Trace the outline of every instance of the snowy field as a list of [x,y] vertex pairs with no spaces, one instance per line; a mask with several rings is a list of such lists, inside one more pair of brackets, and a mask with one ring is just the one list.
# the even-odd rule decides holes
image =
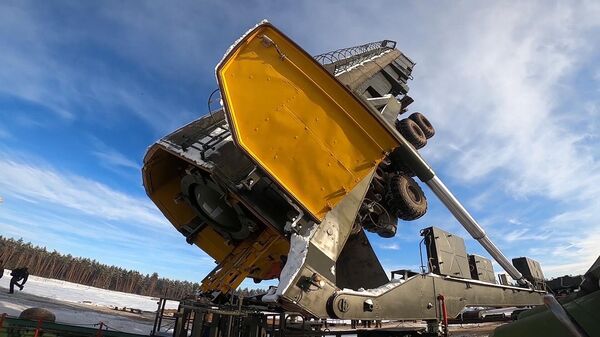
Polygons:
[[[154,313],[157,309],[157,300],[150,297],[107,290],[51,279],[47,279],[34,276],[30,276],[22,292],[16,288],[14,294],[8,294],[10,279],[10,270],[5,270],[4,275],[0,280],[0,313],[6,313],[11,316],[18,316],[22,310],[32,307],[42,307],[50,310],[57,316],[57,322],[86,326],[91,326],[101,321],[116,330],[142,334],[149,334],[152,328]],[[147,313],[141,315],[112,311],[113,307],[139,309]],[[165,307],[169,309],[176,309],[178,303],[170,300]]]

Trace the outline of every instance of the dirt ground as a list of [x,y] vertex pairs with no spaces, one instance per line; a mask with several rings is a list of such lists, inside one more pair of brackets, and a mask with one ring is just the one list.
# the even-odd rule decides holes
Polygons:
[[[452,337],[487,337],[499,326],[506,323],[500,322],[492,322],[488,323],[468,324],[458,324],[450,325],[449,329]],[[405,328],[425,328],[425,322],[384,322],[382,325],[382,329]],[[339,325],[329,329],[333,331],[339,330],[343,331],[347,331],[349,327],[346,325]]]
[[492,333],[494,329],[501,325],[506,323],[498,322],[491,323],[470,324],[456,325],[450,325],[450,332],[453,337],[487,337]]

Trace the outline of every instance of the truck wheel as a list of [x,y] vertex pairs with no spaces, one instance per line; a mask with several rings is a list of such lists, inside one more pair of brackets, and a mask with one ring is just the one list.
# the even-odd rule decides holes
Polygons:
[[434,136],[435,134],[435,130],[434,128],[427,118],[422,114],[418,112],[414,112],[416,113],[411,114],[408,118],[414,121],[421,129],[426,138],[428,139]]
[[391,177],[389,184],[389,190],[386,198],[387,204],[390,210],[394,214],[400,219],[409,221],[417,219],[423,216],[427,210],[427,200],[422,190],[413,178],[406,175],[395,175]]
[[417,123],[410,119],[406,118],[397,122],[396,127],[400,134],[410,143],[417,149],[423,148],[427,144],[427,139],[425,135]]

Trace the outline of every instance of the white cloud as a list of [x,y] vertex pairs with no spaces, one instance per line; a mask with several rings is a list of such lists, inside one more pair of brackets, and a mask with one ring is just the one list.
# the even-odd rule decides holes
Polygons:
[[[98,9],[88,22],[83,21],[90,13],[82,6],[68,6],[62,7],[73,22],[69,25],[62,24],[63,17],[52,17],[52,11],[44,12],[36,4],[21,3],[1,6],[0,15],[0,39],[4,49],[0,56],[0,93],[20,100],[52,113],[66,123],[85,118],[103,123],[122,117],[124,112],[139,118],[161,134],[176,127],[195,116],[174,97],[164,94],[167,90],[156,85],[157,77],[164,76],[175,77],[179,81],[196,80],[198,67],[192,67],[192,62],[198,62],[201,48],[190,41],[202,36],[197,32],[186,37],[187,45],[193,45],[196,52],[173,52],[183,33],[192,33],[191,27],[186,27],[182,34],[179,25],[168,26],[152,21],[151,17],[163,14],[172,17],[181,12],[166,6],[162,11],[154,6],[129,6],[124,4],[117,9],[109,6]],[[201,104],[198,112],[205,112]],[[147,14],[139,17],[139,11]],[[153,75],[146,78],[150,70]],[[175,97],[179,92],[175,89]]]
[[[534,16],[538,17],[541,7],[526,5],[522,6],[500,6],[475,12],[480,19],[477,25],[468,25],[449,38],[443,45],[438,46],[438,56],[421,62],[429,62],[423,79],[419,80],[419,68],[415,72],[415,88],[427,96],[419,103],[427,107],[441,132],[440,141],[458,142],[465,153],[456,155],[452,152],[451,168],[454,176],[466,182],[493,175],[507,177],[506,189],[511,193],[523,196],[540,194],[559,199],[588,184],[587,180],[572,181],[570,177],[598,166],[596,158],[582,153],[579,134],[563,121],[564,111],[558,111],[563,82],[573,71],[582,58],[589,57],[578,34],[590,28],[583,23],[576,32],[569,28],[581,17],[569,10],[562,12],[560,8],[545,10],[534,26],[529,24]],[[440,154],[446,161],[451,158]],[[429,151],[438,152],[433,146]],[[455,97],[449,98],[449,91]]]
[[129,168],[134,169],[140,169],[140,165],[132,160],[126,157],[121,153],[113,149],[108,149],[92,151],[92,154],[98,158],[101,162],[101,163],[113,166]]
[[108,146],[104,143],[95,137],[91,137],[95,148],[91,153],[98,159],[100,164],[110,167],[119,168],[127,168],[136,170],[139,172],[141,168],[140,164],[130,159],[120,152]]
[[379,245],[380,248],[386,250],[398,250],[400,249],[400,245],[397,243],[390,243],[384,242]]
[[521,229],[513,230],[505,234],[501,239],[508,242],[523,241],[548,240],[549,234],[542,235],[536,234],[527,234],[531,231],[525,227]]
[[116,190],[96,181],[76,175],[62,173],[44,163],[27,163],[21,160],[13,160],[5,154],[0,153],[0,189],[7,203],[10,198],[17,198],[33,203],[44,204],[52,204],[68,208],[103,219],[112,220],[126,220],[161,228],[166,226],[167,222],[162,215],[147,198],[137,198]]
[[600,255],[600,247],[597,242],[600,242],[600,232],[584,232],[580,235],[574,231],[563,233],[563,237],[559,239],[555,238],[544,245],[532,248],[530,248],[530,253],[540,257],[543,262],[542,268],[546,276],[560,276],[568,274],[574,275],[578,274],[582,274],[589,269],[592,264]]
[[[483,188],[480,207],[497,216],[491,225],[499,227],[494,232],[506,234],[495,239],[532,247],[545,247],[544,252],[532,250],[533,256],[549,267],[548,274],[554,274],[562,266],[580,266],[577,271],[582,272],[600,253],[600,249],[591,246],[585,236],[600,230],[600,161],[597,144],[586,141],[573,117],[586,113],[568,101],[576,97],[564,86],[587,64],[600,53],[596,46],[591,46],[584,36],[600,29],[599,7],[591,3],[577,8],[560,4],[553,6],[537,3],[488,5],[463,14],[463,26],[455,26],[435,47],[425,42],[416,68],[413,94],[417,106],[429,113],[439,132],[425,156],[432,152],[436,163],[444,163],[455,180],[461,183]],[[504,225],[510,223],[502,215],[520,211],[524,213],[550,213],[550,218],[537,218],[533,224],[511,224],[512,230]],[[498,198],[485,199],[492,194],[516,201],[511,208],[498,207]],[[456,144],[462,151],[441,151],[440,144]],[[431,29],[442,29],[448,22],[432,20]],[[540,199],[547,201],[535,203],[541,209],[527,209],[530,201]],[[594,129],[587,129],[586,133],[599,134],[598,124]],[[488,181],[502,182],[488,185]]]

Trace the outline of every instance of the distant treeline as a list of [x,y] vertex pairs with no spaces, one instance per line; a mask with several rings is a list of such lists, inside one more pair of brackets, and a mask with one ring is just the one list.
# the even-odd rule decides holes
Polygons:
[[[155,297],[165,297],[179,299],[191,294],[199,289],[199,284],[186,281],[171,280],[166,278],[160,278],[157,273],[143,275],[138,272],[113,266],[109,266],[90,259],[61,254],[56,251],[48,252],[45,247],[34,246],[30,243],[25,243],[22,239],[17,240],[0,236],[0,260],[3,260],[5,269],[13,269],[19,267],[28,267],[30,274],[43,277],[61,280],[104,289]],[[261,291],[242,289],[238,292],[246,296]]]
[[254,289],[251,289],[246,287],[244,288],[239,288],[233,292],[235,295],[242,296],[245,298],[264,294],[268,291],[267,290],[258,288]]

